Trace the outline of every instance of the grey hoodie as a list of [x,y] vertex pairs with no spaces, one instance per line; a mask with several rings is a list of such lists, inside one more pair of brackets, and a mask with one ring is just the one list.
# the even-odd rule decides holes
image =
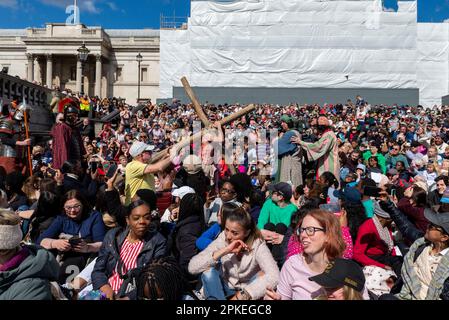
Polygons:
[[51,300],[52,296],[49,282],[57,280],[59,272],[59,266],[54,257],[50,252],[40,247],[34,246],[27,246],[30,255],[17,267],[11,271],[0,272],[0,300]]

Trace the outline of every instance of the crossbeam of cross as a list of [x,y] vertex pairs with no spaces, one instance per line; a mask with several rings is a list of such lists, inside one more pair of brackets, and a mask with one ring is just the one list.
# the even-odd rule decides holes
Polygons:
[[[197,98],[186,77],[183,77],[181,80],[187,95],[192,102],[196,113],[205,127],[206,129],[210,129],[212,125],[201,106]],[[167,149],[161,151],[155,154],[152,158],[151,162],[153,163],[157,162],[165,157],[170,153],[170,148],[178,151],[185,147],[189,145],[194,141],[201,138],[203,134],[203,129],[202,131],[192,135],[190,137],[186,138],[174,145]],[[256,105],[250,104],[245,108],[235,113],[234,113],[223,119],[218,121],[220,124],[220,126],[225,126],[253,111],[256,109]]]

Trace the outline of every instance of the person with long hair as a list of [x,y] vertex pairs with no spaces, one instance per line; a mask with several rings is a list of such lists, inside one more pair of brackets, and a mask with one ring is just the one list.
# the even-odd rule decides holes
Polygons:
[[397,205],[400,210],[406,215],[415,226],[423,232],[426,232],[429,223],[424,215],[424,211],[427,205],[427,194],[425,190],[415,185],[406,189],[404,192],[404,198],[400,199]]
[[326,201],[326,203],[338,203],[338,198],[334,195],[334,191],[336,191],[339,187],[339,183],[336,177],[332,173],[328,172],[324,172],[319,178],[319,182],[323,187],[323,195]]
[[35,243],[44,231],[48,229],[60,212],[59,210],[60,206],[60,198],[52,192],[45,191],[40,194],[39,200],[37,202],[37,206],[32,215],[30,219],[30,227],[26,236],[25,237],[25,241],[29,241],[31,243]]
[[67,193],[61,201],[64,214],[57,216],[50,226],[41,234],[36,243],[49,250],[53,250],[61,254],[62,264],[60,272],[59,281],[63,285],[67,277],[71,274],[73,266],[77,266],[80,271],[84,268],[88,260],[92,255],[96,255],[99,251],[106,233],[106,229],[101,214],[97,211],[93,211],[86,200],[78,190],[72,190]]
[[323,293],[316,300],[364,300],[363,293],[365,285],[365,276],[361,267],[354,261],[338,258],[331,262],[330,262],[325,271],[319,275],[310,278],[310,281],[314,281],[322,287]]
[[126,293],[126,288],[122,288],[124,282],[124,278],[137,268],[141,268],[164,256],[166,249],[166,240],[154,227],[152,223],[151,208],[149,204],[140,199],[132,202],[127,208],[126,214],[126,227],[119,227],[109,231],[105,238],[91,276],[94,290],[99,290],[105,294],[107,298],[111,300],[120,297],[129,296],[135,299],[136,290]]
[[184,272],[187,278],[194,280],[188,272],[188,266],[189,262],[199,251],[196,246],[196,241],[206,229],[203,212],[203,203],[201,197],[195,193],[193,194],[188,194],[183,197],[180,203],[178,217],[175,228],[173,230],[170,236],[168,246],[169,253],[174,255]]
[[213,225],[207,230],[197,239],[196,244],[197,248],[201,251],[206,249],[220,234],[224,228],[224,222],[228,214],[240,206],[235,203],[224,203],[220,209],[217,216],[217,222]]
[[279,269],[250,214],[240,206],[228,214],[224,223],[224,231],[203,251],[191,259],[188,268],[190,273],[196,275],[200,274],[205,298],[209,300],[257,300],[263,297],[267,287],[276,287],[279,277]]
[[188,290],[188,283],[178,263],[171,257],[164,257],[154,261],[144,268],[137,282],[137,300],[150,300],[181,301]]
[[309,278],[320,274],[324,272],[330,262],[342,257],[345,249],[345,244],[342,235],[338,218],[334,215],[322,210],[312,210],[307,213],[299,222],[295,231],[295,235],[299,240],[303,248],[302,252],[290,257],[285,263],[280,274],[279,284],[276,292],[274,287],[267,287],[265,298],[267,300],[312,300],[318,297],[322,293],[320,285],[309,280]]

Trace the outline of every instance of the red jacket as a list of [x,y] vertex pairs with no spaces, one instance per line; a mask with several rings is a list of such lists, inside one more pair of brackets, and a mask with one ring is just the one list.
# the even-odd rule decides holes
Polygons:
[[[373,219],[368,219],[361,225],[358,231],[357,238],[354,247],[353,260],[358,262],[364,266],[377,266],[383,268],[386,266],[368,257],[368,255],[372,256],[383,255],[388,255],[388,249],[387,244],[383,241],[381,239],[373,221]],[[396,254],[394,248],[391,255],[395,256]],[[390,236],[392,235],[390,230]]]
[[425,208],[421,207],[415,207],[410,203],[409,198],[405,197],[400,200],[398,204],[398,208],[406,215],[415,226],[423,232],[425,233],[429,224],[429,221],[425,218],[424,214]]

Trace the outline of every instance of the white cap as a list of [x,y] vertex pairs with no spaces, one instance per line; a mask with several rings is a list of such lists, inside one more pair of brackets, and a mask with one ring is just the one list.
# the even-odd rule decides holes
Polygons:
[[145,151],[152,151],[156,148],[154,146],[148,145],[142,142],[138,141],[138,142],[133,143],[129,151],[130,155],[134,158],[140,155]]
[[177,197],[178,197],[182,200],[183,197],[188,194],[195,194],[195,190],[190,187],[186,186],[176,189],[172,192],[172,196]]

